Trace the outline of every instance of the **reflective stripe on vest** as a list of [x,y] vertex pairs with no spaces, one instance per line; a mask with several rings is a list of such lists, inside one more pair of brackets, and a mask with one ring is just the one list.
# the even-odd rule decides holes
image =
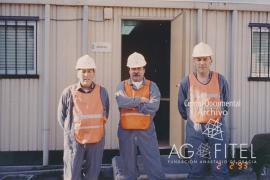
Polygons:
[[221,108],[220,104],[221,104],[220,94],[220,90],[218,77],[218,73],[214,72],[212,72],[212,76],[210,80],[207,84],[203,84],[199,82],[193,73],[189,75],[190,93],[190,100],[189,104],[190,112],[190,119],[195,122],[198,123],[208,123],[208,122],[212,124],[221,120]]
[[73,118],[74,128],[74,132],[75,138],[78,143],[83,144],[97,143],[103,138],[104,134],[104,126],[106,119],[103,115],[104,111],[103,106],[100,95],[100,86],[96,85],[94,89],[89,93],[85,93],[75,90],[72,92],[74,105],[73,111],[73,115],[74,119]]
[[75,115],[77,116],[73,119],[80,119],[78,120],[88,119],[92,119],[103,118],[103,114],[89,114],[85,115]]
[[[145,114],[141,113],[137,110],[135,108],[133,109],[122,108],[121,111],[121,126],[123,129],[136,130],[145,130],[149,128],[151,123],[151,118],[150,114]],[[128,97],[144,97],[149,99],[150,97],[150,86],[151,82],[149,80],[145,80],[145,82],[144,86],[137,90],[134,90],[131,84],[128,83],[128,79],[124,81],[124,86],[125,92]]]

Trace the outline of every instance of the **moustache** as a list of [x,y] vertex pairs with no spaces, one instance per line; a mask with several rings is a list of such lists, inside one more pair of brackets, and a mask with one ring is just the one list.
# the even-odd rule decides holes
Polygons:
[[140,74],[138,73],[133,73],[132,76],[140,76]]

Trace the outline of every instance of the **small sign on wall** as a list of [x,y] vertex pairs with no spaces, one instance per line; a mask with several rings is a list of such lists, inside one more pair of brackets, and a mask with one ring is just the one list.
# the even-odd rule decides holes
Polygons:
[[93,53],[94,52],[111,52],[111,44],[106,42],[93,42],[92,44],[91,42],[90,49]]

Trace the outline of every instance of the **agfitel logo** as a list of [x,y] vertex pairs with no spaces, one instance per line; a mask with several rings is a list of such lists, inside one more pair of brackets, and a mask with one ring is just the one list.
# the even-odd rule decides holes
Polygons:
[[[210,153],[210,148],[208,144],[206,143],[207,144],[202,143],[197,149],[194,149],[193,145],[188,143],[186,143],[178,147],[174,144],[172,147],[169,155],[168,158],[171,158],[172,155],[178,155],[176,156],[180,159],[184,159],[191,158],[193,157],[195,153],[199,156],[203,158],[210,158],[213,156],[215,158],[220,155],[222,149],[221,148],[221,144],[219,143],[215,143],[214,146],[214,154],[212,155]],[[230,143],[224,145],[224,154],[224,158],[227,158],[227,151],[228,147],[231,147],[232,151],[232,158],[235,158],[235,149],[238,145],[239,147],[240,160],[241,159],[246,159],[250,158],[251,159],[255,159],[256,157],[253,152],[253,144],[250,145],[250,157],[246,156],[245,155],[247,151],[248,144],[242,144]],[[188,149],[187,154],[183,153],[186,148]]]
[[[201,143],[197,149],[194,149],[193,145],[188,143],[182,144],[179,148],[174,144],[168,157],[168,161],[170,159],[172,155],[176,155],[180,159],[191,159],[194,155],[196,152],[196,155],[202,158],[210,159],[212,158],[216,159],[217,157],[221,157],[223,156],[225,160],[227,157],[227,150],[228,148],[232,149],[232,157],[234,160],[236,152],[235,151],[236,147],[240,147],[239,148],[240,159],[253,159],[257,158],[254,155],[253,148],[253,144],[250,145],[250,157],[244,156],[245,152],[247,152],[248,144],[241,144],[231,143],[227,144],[215,143],[213,148],[214,148],[212,152],[215,152],[212,154],[210,154],[210,146],[206,143]],[[215,139],[221,141],[223,141],[223,132],[221,127],[222,125],[223,124],[214,120],[210,119],[206,125],[206,129],[201,133],[209,138]],[[186,157],[183,153],[186,148],[187,150],[187,156]]]

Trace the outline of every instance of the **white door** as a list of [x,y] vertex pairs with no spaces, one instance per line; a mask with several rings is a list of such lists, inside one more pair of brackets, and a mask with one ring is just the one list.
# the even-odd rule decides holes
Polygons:
[[171,62],[170,71],[171,69],[170,76],[170,145],[172,146],[174,144],[178,146],[184,143],[184,122],[180,115],[178,111],[178,88],[179,90],[178,84],[180,81],[184,76],[184,61],[183,57],[184,35],[184,12],[177,17],[173,20],[171,22]]

